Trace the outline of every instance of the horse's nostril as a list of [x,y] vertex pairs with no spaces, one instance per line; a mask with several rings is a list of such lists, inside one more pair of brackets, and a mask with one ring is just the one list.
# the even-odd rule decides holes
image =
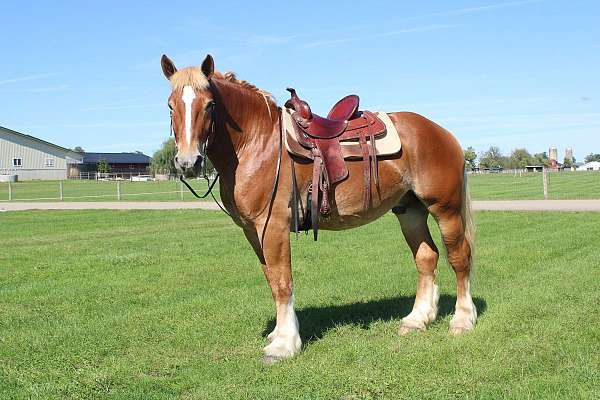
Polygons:
[[175,163],[177,163],[178,165],[179,161],[179,160],[177,156],[175,158]]

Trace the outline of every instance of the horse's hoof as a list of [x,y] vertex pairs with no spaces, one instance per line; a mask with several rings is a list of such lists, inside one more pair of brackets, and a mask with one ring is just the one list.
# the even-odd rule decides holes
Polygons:
[[449,330],[449,333],[454,336],[458,336],[468,332],[472,330],[473,328],[473,326],[451,326]]
[[264,359],[265,363],[270,364],[285,358],[291,358],[300,352],[301,346],[301,340],[298,334],[297,336],[287,337],[278,336],[273,339],[270,344],[263,349],[264,353]]
[[268,365],[272,365],[282,360],[283,358],[270,355],[264,355],[262,359],[263,364]]
[[399,326],[398,333],[399,335],[404,336],[408,335],[415,332],[421,332],[425,331],[425,327],[419,326],[415,324],[405,324],[404,321],[400,327]]
[[464,312],[459,315],[455,315],[450,322],[449,329],[449,334],[456,336],[461,335],[474,329],[477,318],[477,313],[474,304],[470,311]]

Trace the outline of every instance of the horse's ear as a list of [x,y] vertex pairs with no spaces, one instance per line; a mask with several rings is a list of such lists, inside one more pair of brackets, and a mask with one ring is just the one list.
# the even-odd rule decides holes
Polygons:
[[174,73],[178,71],[173,61],[163,54],[161,58],[161,64],[162,70],[166,78],[169,80]]
[[214,72],[214,62],[213,58],[209,53],[204,60],[201,66],[201,69],[206,78],[210,80]]

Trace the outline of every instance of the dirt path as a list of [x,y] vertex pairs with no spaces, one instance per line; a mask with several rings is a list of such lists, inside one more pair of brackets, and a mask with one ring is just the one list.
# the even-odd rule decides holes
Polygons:
[[[214,202],[120,202],[0,202],[0,211],[45,210],[74,210],[97,209],[132,210],[156,210],[189,209],[220,210]],[[600,200],[511,200],[507,201],[473,201],[473,210],[512,211],[585,211],[600,212]]]
[[473,201],[473,209],[478,210],[505,211],[583,211],[600,212],[600,200],[509,200],[505,201]]

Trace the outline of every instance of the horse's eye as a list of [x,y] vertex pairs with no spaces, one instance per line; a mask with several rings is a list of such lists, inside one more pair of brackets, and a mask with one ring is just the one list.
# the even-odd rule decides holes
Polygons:
[[215,104],[215,102],[213,101],[209,101],[206,106],[205,108],[207,111],[213,108]]

